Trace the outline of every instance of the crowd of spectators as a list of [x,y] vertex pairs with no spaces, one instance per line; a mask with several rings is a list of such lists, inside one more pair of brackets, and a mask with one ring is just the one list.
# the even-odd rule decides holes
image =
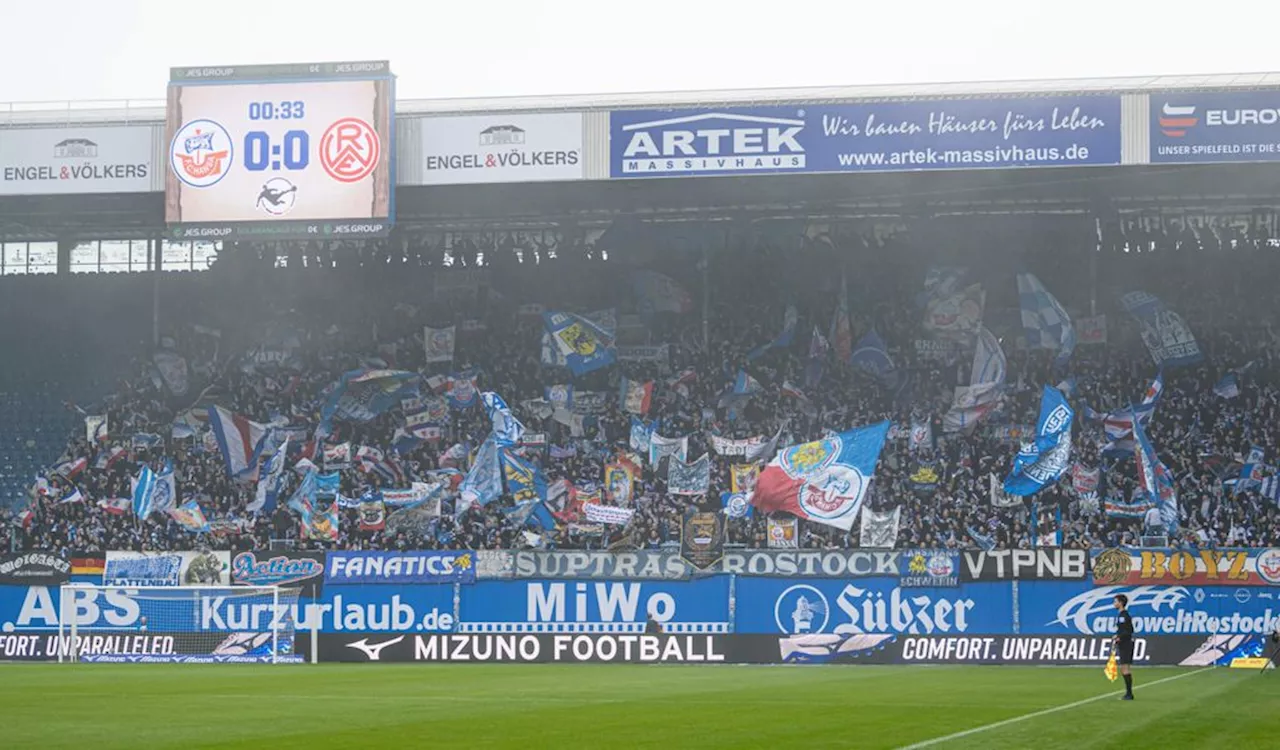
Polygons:
[[[1251,448],[1279,462],[1280,386],[1276,358],[1275,247],[1266,239],[1185,234],[1119,236],[1099,246],[1090,220],[1039,218],[1013,221],[965,220],[892,232],[797,226],[724,232],[697,227],[600,238],[594,245],[517,237],[455,243],[445,266],[437,252],[370,250],[358,255],[256,246],[228,247],[210,271],[162,280],[154,346],[149,328],[120,334],[137,356],[131,370],[99,401],[67,406],[108,420],[107,440],[72,434],[58,466],[84,459],[88,467],[67,479],[50,470],[27,505],[10,509],[0,528],[0,548],[49,549],[69,556],[115,549],[262,548],[274,543],[341,548],[653,548],[678,543],[682,519],[689,510],[720,511],[732,459],[714,455],[710,491],[695,497],[668,494],[665,475],[644,464],[629,525],[602,527],[575,523],[527,534],[508,513],[511,497],[461,510],[452,495],[429,523],[362,532],[355,510],[343,510],[337,543],[301,539],[296,515],[282,502],[273,514],[249,514],[255,484],[231,479],[220,451],[193,416],[210,404],[314,438],[324,390],[349,371],[363,367],[418,371],[423,377],[473,370],[480,390],[501,393],[530,432],[546,434],[546,445],[525,450],[552,483],[565,478],[581,490],[603,482],[603,466],[628,447],[632,417],[618,402],[620,377],[656,383],[648,418],[667,436],[688,435],[690,461],[711,450],[710,438],[779,437],[779,448],[889,418],[897,427],[882,454],[866,505],[875,511],[901,507],[898,547],[1027,547],[1055,527],[1065,547],[1138,544],[1148,520],[1107,515],[1104,501],[1141,498],[1132,457],[1102,455],[1102,424],[1083,418],[1088,407],[1103,413],[1137,401],[1158,372],[1133,323],[1119,308],[1119,294],[1139,288],[1158,296],[1190,324],[1204,361],[1164,372],[1165,390],[1149,428],[1150,437],[1177,480],[1181,518],[1169,544],[1249,546],[1280,545],[1280,507],[1257,483],[1233,486]],[[986,291],[985,325],[999,336],[1009,364],[1002,407],[971,431],[948,434],[941,423],[957,385],[967,384],[972,349],[923,347],[921,294],[930,267],[963,267]],[[990,475],[1003,478],[1019,445],[1015,427],[1034,424],[1042,386],[1066,382],[1079,415],[1073,435],[1073,462],[1102,471],[1098,499],[1076,497],[1067,479],[1013,508],[990,503]],[[616,309],[620,345],[666,344],[663,361],[629,361],[580,377],[542,362],[542,320],[532,305],[573,312]],[[1075,317],[1106,314],[1107,342],[1078,346],[1065,367],[1054,366],[1054,353],[1021,346],[1015,273],[1032,270]],[[855,340],[874,328],[909,385],[892,390],[828,352],[815,383],[811,332],[827,333],[844,280]],[[197,499],[213,530],[195,535],[160,512],[144,520],[103,506],[105,500],[131,497],[131,481],[144,463],[159,471],[169,461],[174,468],[180,501]],[[439,469],[453,446],[477,447],[491,428],[483,409],[450,410],[440,437],[396,455],[408,481]],[[608,394],[583,436],[530,408],[549,385],[572,382],[578,394]],[[661,272],[690,293],[689,312],[645,313],[628,280],[640,268]],[[375,447],[390,457],[405,415],[396,407],[367,422],[339,422],[328,441]],[[803,548],[856,548],[860,534],[802,521],[797,542]],[[459,326],[453,362],[424,363],[422,333],[424,326]],[[172,350],[187,362],[189,384],[180,397],[154,369],[155,350]],[[767,547],[766,517],[759,514],[727,521],[729,543]],[[730,411],[719,398],[738,371],[748,372],[764,389]],[[367,498],[385,487],[378,477],[354,468],[342,471],[342,495]],[[747,354],[779,336],[787,306],[795,306],[799,321],[793,341],[748,361]],[[4,341],[6,361],[33,362],[23,348],[49,345],[11,336]],[[911,424],[930,424],[934,438],[925,447],[908,445]],[[1240,372],[1236,397],[1215,393],[1214,384],[1232,369]],[[64,293],[93,298],[96,278],[84,277]],[[936,470],[938,481],[925,487],[910,478],[923,466]],[[266,351],[288,353],[269,365],[253,354]],[[300,473],[289,471],[284,497],[293,490]],[[310,447],[319,464],[324,438]]]

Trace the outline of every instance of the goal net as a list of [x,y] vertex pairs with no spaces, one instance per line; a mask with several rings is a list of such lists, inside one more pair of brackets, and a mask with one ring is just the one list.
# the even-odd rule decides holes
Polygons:
[[299,588],[237,586],[233,587],[190,586],[162,587],[95,586],[74,584],[61,586],[59,610],[60,661],[107,662],[167,662],[190,663],[236,662],[278,663],[303,661],[295,652]]

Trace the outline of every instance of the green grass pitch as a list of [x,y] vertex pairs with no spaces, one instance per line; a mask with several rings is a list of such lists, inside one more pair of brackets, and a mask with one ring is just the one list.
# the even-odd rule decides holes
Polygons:
[[0,664],[0,749],[251,748],[255,750],[344,748],[900,748],[978,729],[970,734],[923,746],[945,748],[1071,748],[1231,748],[1280,748],[1280,674],[1260,675],[1252,670],[1151,668],[1137,670],[1137,702],[1119,702],[1117,689],[1095,668],[813,666],[805,667],[582,665],[325,665],[317,666]]

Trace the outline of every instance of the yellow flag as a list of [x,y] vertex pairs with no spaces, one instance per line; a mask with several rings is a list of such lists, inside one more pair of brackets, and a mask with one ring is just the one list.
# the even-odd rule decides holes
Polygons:
[[1113,651],[1104,669],[1104,673],[1109,681],[1114,682],[1118,677],[1117,654]]

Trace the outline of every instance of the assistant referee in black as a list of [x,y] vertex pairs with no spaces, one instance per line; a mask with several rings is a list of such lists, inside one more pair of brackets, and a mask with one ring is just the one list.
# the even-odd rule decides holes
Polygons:
[[1134,700],[1131,668],[1134,652],[1133,631],[1133,625],[1131,616],[1127,610],[1128,600],[1127,596],[1123,594],[1114,596],[1114,603],[1118,612],[1116,633],[1113,638],[1113,647],[1117,655],[1117,662],[1127,690],[1120,700]]

